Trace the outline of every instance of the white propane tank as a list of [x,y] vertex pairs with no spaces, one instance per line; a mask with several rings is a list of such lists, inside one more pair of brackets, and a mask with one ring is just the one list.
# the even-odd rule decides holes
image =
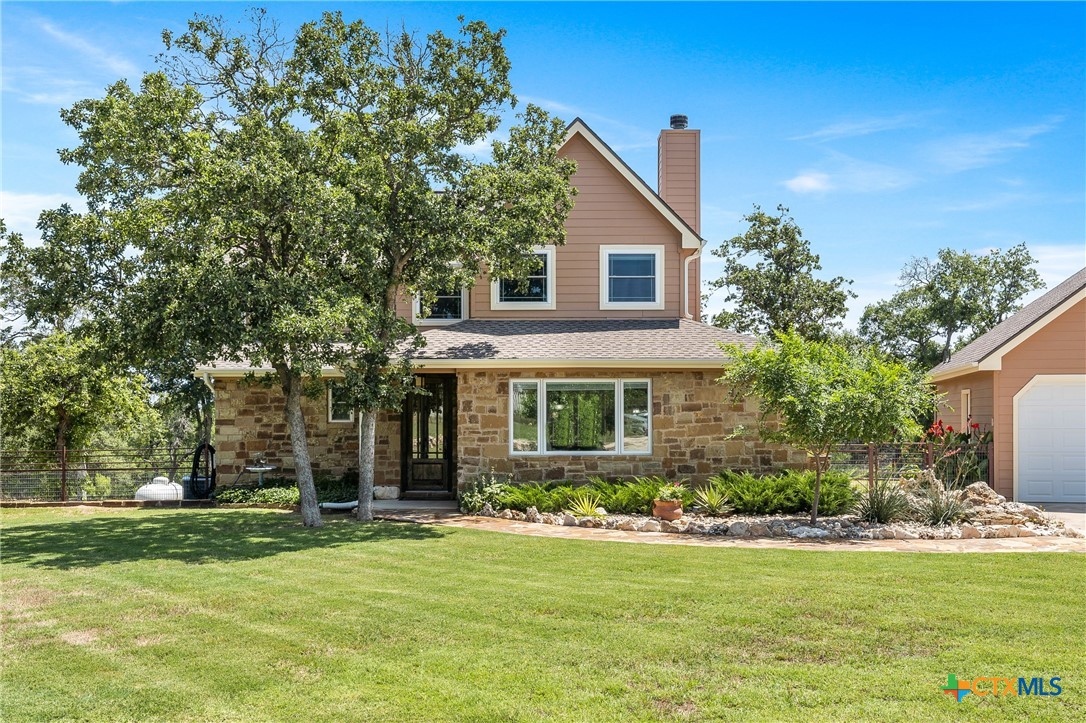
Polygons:
[[135,500],[160,501],[174,501],[183,499],[183,490],[181,485],[176,483],[171,483],[167,477],[160,476],[154,478],[150,484],[144,485],[136,490],[135,495]]

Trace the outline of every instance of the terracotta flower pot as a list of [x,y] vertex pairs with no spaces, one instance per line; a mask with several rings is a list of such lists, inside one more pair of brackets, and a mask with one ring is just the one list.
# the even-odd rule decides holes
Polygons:
[[683,513],[681,500],[655,500],[653,507],[653,516],[659,518],[672,521],[680,518]]

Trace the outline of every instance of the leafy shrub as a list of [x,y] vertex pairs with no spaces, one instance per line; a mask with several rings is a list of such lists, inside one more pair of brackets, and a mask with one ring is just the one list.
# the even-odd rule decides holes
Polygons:
[[600,506],[601,499],[599,494],[595,494],[585,488],[580,488],[571,495],[568,501],[568,509],[570,513],[578,517],[599,517],[603,516],[597,510]]
[[854,506],[854,510],[859,517],[865,521],[886,524],[908,517],[911,511],[911,506],[907,493],[896,481],[888,480],[878,480],[861,495]]
[[109,496],[112,490],[112,486],[110,478],[100,473],[92,473],[82,481],[81,486],[82,491],[87,498],[105,498]]
[[967,518],[969,511],[969,506],[965,503],[953,492],[940,489],[929,489],[920,502],[916,510],[919,520],[929,525],[938,527],[954,524]]
[[609,482],[599,478],[591,478],[590,487],[600,495],[602,506],[613,514],[651,514],[652,505],[661,485],[647,477],[628,481]]
[[241,504],[268,504],[299,505],[299,492],[297,487],[288,487],[278,486],[266,487],[237,486],[217,489],[215,499],[219,502]]
[[488,502],[494,510],[502,506],[502,498],[509,486],[490,473],[478,476],[478,477],[467,484],[459,496],[460,511],[471,514],[479,512]]
[[534,507],[540,512],[556,513],[566,508],[575,489],[570,485],[557,485],[553,483],[544,483],[539,482],[521,485],[509,485],[499,497],[500,507],[514,510],[525,511],[530,507]]
[[729,499],[724,491],[714,484],[710,483],[694,491],[694,508],[704,514],[712,516],[724,516],[732,512],[734,508],[729,503]]
[[[726,471],[712,478],[710,484],[716,487],[727,496],[737,513],[750,515],[789,514],[809,512],[812,508],[815,479],[815,472],[787,470],[775,475],[756,476],[748,472]],[[855,500],[851,479],[847,474],[835,472],[825,472],[822,477],[819,509],[821,514],[829,515],[842,514],[851,508]]]

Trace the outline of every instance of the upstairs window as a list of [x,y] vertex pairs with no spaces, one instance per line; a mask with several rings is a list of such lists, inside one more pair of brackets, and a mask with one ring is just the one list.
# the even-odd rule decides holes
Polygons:
[[529,271],[524,279],[499,279],[492,282],[492,310],[511,309],[555,309],[555,279],[554,247],[545,247],[534,252],[538,265]]
[[600,299],[601,309],[663,309],[663,272],[663,246],[631,245],[627,246],[601,246],[600,253]]
[[422,325],[436,325],[456,323],[467,318],[467,288],[453,288],[439,291],[432,306],[424,310],[422,306],[422,300],[417,296],[414,301],[414,323]]

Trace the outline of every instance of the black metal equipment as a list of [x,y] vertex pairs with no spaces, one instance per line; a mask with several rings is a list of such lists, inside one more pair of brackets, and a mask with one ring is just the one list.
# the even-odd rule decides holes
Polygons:
[[196,447],[193,456],[191,474],[183,478],[184,498],[189,499],[209,499],[216,486],[215,448],[208,443],[202,443]]

